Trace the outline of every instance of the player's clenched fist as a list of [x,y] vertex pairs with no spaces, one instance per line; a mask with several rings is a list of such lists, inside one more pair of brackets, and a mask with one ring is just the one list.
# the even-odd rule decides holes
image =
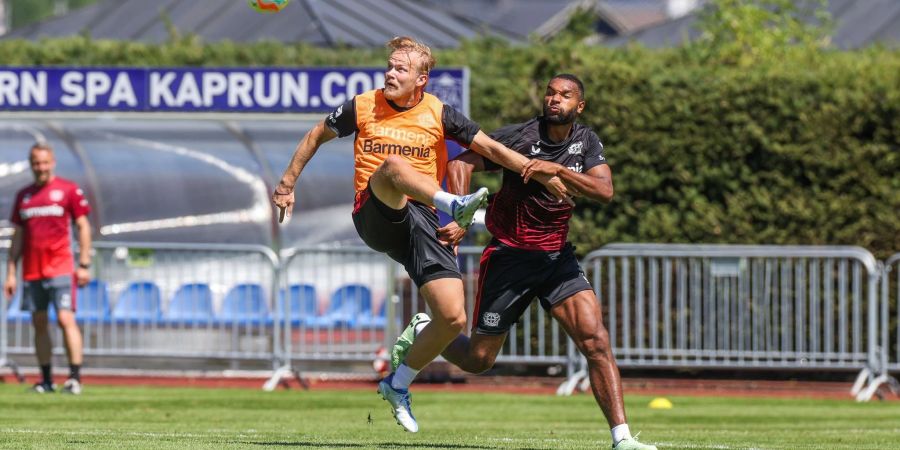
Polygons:
[[560,202],[564,201],[570,204],[575,205],[569,196],[568,189],[557,175],[560,170],[566,170],[565,167],[553,162],[535,159],[531,159],[522,167],[521,174],[525,183],[529,182],[533,178],[544,185],[552,195],[558,198]]

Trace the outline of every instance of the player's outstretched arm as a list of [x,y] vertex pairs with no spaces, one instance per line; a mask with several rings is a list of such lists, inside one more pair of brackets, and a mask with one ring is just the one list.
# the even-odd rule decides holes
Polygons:
[[324,121],[321,121],[308,132],[298,144],[288,165],[272,196],[273,203],[279,210],[279,222],[283,222],[285,217],[290,217],[295,202],[294,191],[296,182],[305,166],[321,145],[336,137],[336,133],[326,126]]
[[[479,131],[469,147],[483,156],[508,169],[517,173],[522,173],[527,164],[532,160],[510,149]],[[531,163],[532,172],[529,176],[547,187],[548,191],[562,201],[570,201],[566,187],[556,176],[556,172],[560,170],[562,166],[542,160],[540,164]]]

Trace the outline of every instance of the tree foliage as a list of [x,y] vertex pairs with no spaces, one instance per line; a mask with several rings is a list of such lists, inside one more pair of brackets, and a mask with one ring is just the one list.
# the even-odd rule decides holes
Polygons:
[[9,0],[7,3],[7,14],[11,14],[11,27],[14,29],[29,25],[51,17],[55,14],[62,12],[58,9],[60,5],[66,10],[73,10],[96,2],[98,0]]
[[812,50],[826,48],[829,44],[829,38],[833,24],[827,9],[827,0],[714,0],[699,12],[700,37],[692,46],[707,62],[734,65],[745,67],[750,65],[768,62],[777,63],[787,50],[797,46]]

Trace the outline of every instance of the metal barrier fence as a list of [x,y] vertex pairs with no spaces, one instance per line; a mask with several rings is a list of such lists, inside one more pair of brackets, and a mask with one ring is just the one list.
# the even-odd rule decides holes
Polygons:
[[[279,343],[273,339],[281,325],[273,313],[276,300],[278,261],[273,251],[261,246],[133,243],[123,244],[99,242],[95,244],[92,282],[78,290],[76,318],[82,330],[85,355],[101,358],[152,358],[156,368],[178,365],[170,359],[196,358],[208,361],[216,360],[233,368],[241,360],[263,361],[267,367],[278,358]],[[7,324],[8,351],[12,353],[33,353],[33,329],[30,323],[30,314],[20,312],[14,304]],[[54,353],[63,353],[61,333],[53,323],[55,311],[50,310]]]
[[[282,289],[288,292],[304,293],[304,299],[289,302],[294,310],[285,312],[290,319],[282,339],[288,360],[265,386],[273,389],[281,377],[298,375],[298,371],[292,367],[292,361],[306,363],[328,361],[371,362],[380,348],[389,349],[396,337],[414,314],[426,310],[425,302],[401,266],[385,256],[366,247],[316,248],[293,248],[283,253]],[[512,329],[506,343],[497,358],[497,364],[568,364],[567,339],[557,322],[548,323],[548,317],[538,306],[528,308],[521,322]],[[459,260],[463,277],[467,313],[470,318],[474,305],[481,248],[464,247],[459,250]],[[309,297],[313,299],[311,307]]]
[[[870,398],[883,384],[898,387],[887,371],[900,369],[900,307],[900,254],[891,257],[882,268],[866,250],[856,247],[832,247],[614,244],[589,254],[582,263],[597,292],[620,367],[687,367],[862,370],[853,391],[860,400]],[[93,367],[104,367],[98,358],[145,358],[214,361],[235,367],[242,361],[254,361],[278,369],[266,387],[273,388],[282,376],[299,375],[293,364],[370,364],[379,348],[389,348],[411,316],[427,307],[401,266],[366,247],[302,248],[287,250],[280,259],[268,248],[256,246],[130,243],[95,243],[94,282],[80,291],[77,317],[84,333],[85,354],[91,356]],[[559,389],[562,394],[586,383],[583,378],[585,363],[559,325],[534,303],[513,329],[496,362],[502,364],[565,365],[571,378]],[[29,316],[15,306],[0,308],[0,365],[15,369],[9,354],[33,354],[33,333]],[[466,247],[459,250],[469,320],[474,304],[481,248]],[[61,334],[54,325],[55,354],[63,354]],[[5,272],[6,251],[0,251],[0,271]]]
[[[17,378],[19,382],[23,382],[24,378],[19,371],[17,366],[13,360],[8,357],[8,342],[7,299],[4,292],[0,292],[0,307],[0,336],[0,368],[8,368]],[[2,274],[2,278],[0,278],[0,283],[5,283],[7,273],[6,273],[8,257],[8,249],[0,246],[0,274]]]
[[879,325],[880,329],[879,343],[880,357],[879,370],[875,372],[863,372],[870,379],[867,386],[862,386],[863,373],[858,379],[853,388],[858,400],[869,400],[873,395],[884,396],[879,388],[886,387],[895,394],[900,395],[900,383],[890,372],[900,372],[900,252],[887,259],[884,264],[881,280],[881,298],[879,316]]
[[[869,369],[869,375],[880,372],[877,336],[879,264],[868,251],[857,247],[752,246],[639,244],[613,244],[591,253],[584,259],[584,267],[601,300],[612,346],[620,367],[689,367],[795,369]],[[583,375],[581,371],[560,389],[571,391]]]
[[884,300],[882,306],[882,345],[885,350],[885,365],[889,370],[900,372],[900,252],[885,260],[884,269],[882,296]]

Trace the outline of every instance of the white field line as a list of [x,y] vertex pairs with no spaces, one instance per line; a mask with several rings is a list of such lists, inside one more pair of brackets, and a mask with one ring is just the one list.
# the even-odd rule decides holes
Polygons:
[[[37,429],[9,428],[0,429],[0,433],[37,434],[51,434],[69,436],[91,436],[106,437],[114,435],[121,436],[147,437],[154,438],[194,438],[221,437],[223,432],[229,432],[233,430],[209,430],[203,433],[191,432],[180,433],[168,432],[124,432],[95,429],[96,430],[59,430]],[[258,433],[254,430],[246,430],[230,436],[242,438],[258,437]]]

